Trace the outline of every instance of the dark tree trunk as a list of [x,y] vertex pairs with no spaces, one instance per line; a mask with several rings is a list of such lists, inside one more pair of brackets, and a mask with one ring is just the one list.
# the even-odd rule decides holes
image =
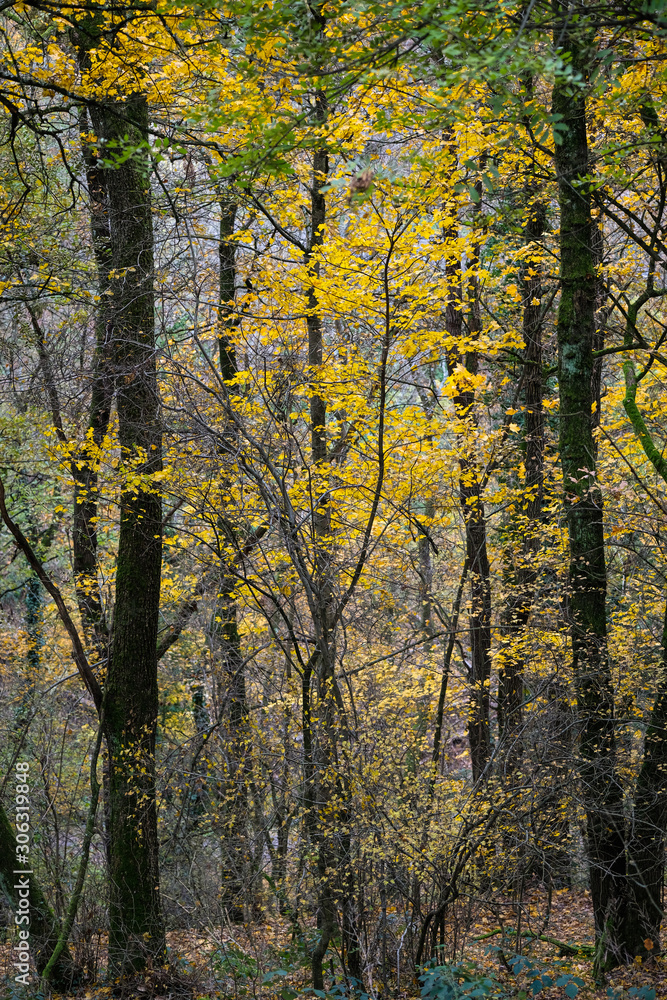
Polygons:
[[[430,637],[433,633],[433,564],[431,555],[432,541],[429,534],[421,531],[418,538],[419,576],[419,610],[424,637]],[[432,500],[427,500],[424,504],[424,517],[431,520],[436,512]],[[426,447],[431,447],[433,438],[429,435],[424,443]],[[432,416],[432,412],[425,406],[425,414],[429,420]]]
[[[110,272],[112,267],[107,176],[88,144],[84,142],[83,149],[89,200],[91,235],[97,270],[98,298],[95,309],[95,351],[89,415],[89,435],[70,466],[75,484],[73,511],[73,568],[77,598],[84,634],[88,643],[92,644],[99,662],[107,658],[108,635],[98,578],[97,527],[98,450],[108,429],[114,388],[111,369],[108,297]],[[81,114],[81,131],[89,131],[88,114]]]
[[[508,753],[516,757],[516,742],[522,723],[524,660],[514,645],[526,628],[531,610],[537,574],[535,559],[539,550],[539,525],[542,511],[544,446],[542,360],[542,324],[541,305],[532,302],[540,299],[542,290],[539,256],[537,252],[534,259],[529,256],[525,259],[523,289],[524,300],[523,331],[525,346],[523,379],[525,471],[525,503],[518,515],[521,523],[510,526],[511,535],[520,534],[518,567],[511,567],[508,574],[511,588],[502,616],[502,633],[503,644],[499,674],[498,715],[500,733],[507,745]],[[532,198],[533,186],[530,181],[527,187],[528,219],[525,230],[526,243],[536,249],[545,229],[546,217],[544,205]]]
[[236,246],[233,240],[237,211],[237,203],[222,192],[220,199],[221,216],[220,221],[219,260],[219,322],[218,333],[220,372],[224,380],[232,380],[238,372],[235,346],[233,334],[238,325],[238,317],[236,311]]
[[624,946],[629,956],[655,957],[660,948],[660,932],[663,915],[663,888],[665,864],[665,846],[667,826],[667,609],[666,605],[662,639],[662,662],[659,668],[657,690],[649,725],[645,735],[643,760],[636,786],[633,823],[627,849],[628,859],[629,902],[624,931]]
[[[248,834],[248,712],[246,698],[246,681],[238,622],[238,610],[235,595],[236,577],[231,570],[239,548],[235,530],[222,510],[220,516],[220,577],[218,585],[219,596],[214,618],[213,641],[220,668],[218,680],[225,745],[225,779],[223,825],[221,844],[221,884],[222,902],[230,922],[241,923],[244,919],[244,905],[249,903],[251,884],[250,848]],[[236,247],[233,240],[238,204],[223,191],[220,196],[219,285],[219,310],[218,333],[220,374],[225,381],[233,379],[238,372],[234,334],[238,324],[236,308]],[[234,430],[228,426],[225,436],[226,461],[236,452],[236,436]]]
[[[580,774],[585,795],[587,852],[595,923],[596,949],[595,971],[598,976],[623,959],[619,933],[624,917],[625,855],[622,791],[615,771],[614,696],[607,646],[606,615],[606,572],[601,495],[596,480],[596,456],[592,409],[595,380],[595,279],[586,122],[586,100],[583,85],[558,78],[553,91],[553,111],[558,123],[554,136],[560,211],[561,296],[558,313],[560,416],[560,451],[570,550],[569,585],[569,610],[580,735]],[[570,54],[573,71],[586,79],[587,55],[592,39],[575,20],[570,27],[559,27],[555,43]],[[566,3],[556,5],[563,14],[568,14]]]
[[[655,699],[644,743],[644,753],[635,791],[633,821],[627,846],[629,902],[624,930],[624,947],[628,957],[654,955],[660,946],[660,930],[664,913],[663,892],[667,819],[667,609],[666,605],[662,639],[662,661],[657,678]],[[636,436],[649,460],[663,480],[667,483],[667,464],[660,450],[655,444],[636,402],[638,384],[648,371],[648,365],[638,377],[631,355],[626,355],[623,365],[625,384],[624,406]],[[649,300],[654,277],[650,273],[647,289],[628,309],[625,342],[628,347],[634,342],[639,308]]]
[[198,684],[192,687],[192,712],[196,735],[193,741],[190,769],[192,782],[186,811],[185,828],[185,838],[196,828],[200,817],[206,813],[209,802],[207,787],[207,762],[203,753],[211,731],[211,722],[206,701],[206,694],[202,684]]
[[[471,674],[468,731],[471,753],[473,781],[477,781],[483,774],[489,761],[491,752],[489,713],[489,688],[491,672],[490,648],[491,644],[491,611],[490,568],[487,551],[485,511],[478,480],[467,486],[467,479],[462,479],[460,491],[462,507],[466,516],[466,546],[471,584],[471,599],[470,624],[472,669]],[[462,473],[467,472],[462,462]]]
[[252,889],[251,884],[250,846],[248,839],[248,746],[249,734],[245,676],[234,594],[235,579],[227,573],[220,582],[220,594],[215,614],[214,643],[220,662],[220,675],[218,679],[222,700],[221,713],[224,719],[222,727],[225,761],[223,826],[221,844],[221,884],[222,903],[230,920],[235,923],[244,922],[244,904],[248,903]]
[[[462,505],[466,518],[467,554],[471,584],[471,659],[472,663],[471,692],[468,727],[471,749],[473,780],[482,777],[490,758],[491,752],[489,703],[491,670],[491,598],[490,567],[487,549],[487,535],[481,476],[475,458],[471,455],[460,481]],[[477,338],[481,332],[481,310],[479,281],[477,274],[480,256],[480,234],[477,230],[474,235],[469,283],[469,325],[471,337]],[[481,180],[476,183],[477,198],[473,210],[474,227],[478,227],[481,216],[483,190]],[[479,368],[479,356],[474,348],[466,354],[465,368],[474,376]],[[474,393],[464,393],[471,397],[465,414],[473,419]],[[480,167],[484,167],[486,157],[482,155]],[[474,476],[469,476],[474,467]]]
[[[108,787],[105,774],[105,798],[108,802],[109,919],[109,967],[111,975],[121,978],[146,967],[163,965],[165,951],[165,933],[160,899],[155,774],[155,746],[158,709],[157,640],[161,574],[162,542],[161,498],[152,476],[161,469],[162,442],[155,357],[153,236],[148,145],[148,111],[145,97],[132,94],[122,101],[101,101],[89,105],[92,125],[108,165],[101,171],[98,162],[86,151],[94,249],[107,304],[98,315],[97,340],[99,379],[94,387],[91,414],[93,439],[104,427],[113,390],[116,394],[122,476],[113,632],[106,681],[104,729],[109,759]],[[95,16],[81,15],[72,34],[81,66],[86,67],[101,30]],[[89,509],[83,513],[78,529],[80,581],[91,575],[96,546]],[[105,630],[94,592],[92,606],[79,584],[79,602],[102,637]]]
[[[319,369],[323,361],[323,327],[315,288],[311,285],[308,291],[308,358],[313,390],[310,398],[311,456],[313,467],[313,534],[314,550],[312,579],[317,650],[313,660],[317,682],[320,724],[316,733],[312,729],[309,709],[307,722],[311,735],[310,761],[306,761],[312,800],[310,808],[309,833],[317,852],[318,911],[317,918],[319,937],[311,953],[311,970],[314,989],[323,990],[323,961],[335,929],[335,907],[331,873],[335,867],[332,841],[331,816],[322,823],[323,811],[333,789],[328,787],[332,778],[324,779],[331,751],[329,735],[333,732],[332,705],[334,677],[334,658],[330,628],[332,613],[332,597],[330,573],[330,518],[328,506],[319,502],[319,492],[325,493],[324,483],[317,469],[327,460],[326,401],[318,390]],[[315,255],[323,240],[323,229],[326,217],[326,201],[322,188],[326,183],[329,167],[327,149],[319,149],[314,152],[311,194],[311,231],[306,263],[315,280],[319,275],[319,263]],[[315,116],[318,124],[327,120],[328,108],[325,95],[320,91],[316,95]]]
[[149,965],[163,964],[165,941],[160,900],[155,782],[155,745],[158,708],[157,639],[161,574],[162,532],[161,499],[151,477],[161,469],[161,434],[154,336],[153,249],[149,162],[144,150],[148,134],[148,115],[145,99],[134,96],[123,103],[101,106],[96,130],[104,142],[106,155],[113,159],[127,143],[135,150],[106,172],[109,214],[112,270],[109,285],[109,308],[122,466],[128,475],[121,496],[112,652],[107,679],[106,735],[110,761],[110,970],[120,976]]
[[[459,487],[461,509],[465,526],[466,558],[470,580],[471,600],[469,618],[471,653],[471,665],[468,728],[473,780],[477,781],[484,773],[491,754],[489,708],[489,688],[491,672],[491,591],[485,514],[480,473],[475,456],[465,445],[465,427],[462,433],[463,450],[459,459],[460,472]],[[447,262],[447,278],[449,289],[449,301],[445,314],[445,328],[453,343],[446,355],[449,376],[456,378],[457,369],[464,368],[469,374],[477,374],[479,360],[476,351],[468,351],[463,358],[456,344],[462,340],[461,265],[459,260],[452,259]],[[460,386],[452,399],[457,419],[461,424],[474,423],[474,391]],[[470,300],[470,333],[480,332],[477,280],[473,278]],[[456,239],[459,233],[451,232],[444,236]]]

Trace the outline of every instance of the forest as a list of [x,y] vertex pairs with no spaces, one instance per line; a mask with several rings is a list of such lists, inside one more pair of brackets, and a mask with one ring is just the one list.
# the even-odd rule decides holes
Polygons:
[[667,805],[667,5],[661,0],[82,0],[72,3],[0,1],[0,997],[186,997],[199,1000],[461,1000],[466,997],[665,1000],[667,962],[662,956]]

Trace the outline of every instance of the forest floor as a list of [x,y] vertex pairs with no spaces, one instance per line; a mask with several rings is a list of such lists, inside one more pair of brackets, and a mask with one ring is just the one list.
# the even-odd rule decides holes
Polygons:
[[[544,893],[537,892],[524,898],[521,914],[510,900],[469,907],[465,920],[444,928],[448,947],[454,940],[459,958],[449,965],[468,981],[455,992],[440,989],[440,1000],[458,1000],[469,996],[523,1000],[538,994],[544,1000],[564,1000],[573,994],[573,984],[567,993],[565,983],[554,985],[559,976],[579,985],[577,996],[585,1000],[667,1000],[667,956],[615,970],[603,986],[596,986],[591,976],[592,914],[588,893],[565,890],[554,893],[549,904]],[[293,945],[287,921],[277,919],[230,928],[228,932],[173,931],[168,934],[171,971],[138,981],[123,994],[125,1000],[150,1000],[153,996],[172,1000],[274,1000],[320,1000],[309,987],[309,971],[303,959],[303,951]],[[394,966],[385,985],[376,970],[376,981],[369,990],[370,1000],[412,1000],[420,997],[420,983],[402,969],[399,983]],[[0,945],[0,1000],[36,1000],[38,992],[37,976],[28,990],[15,985],[10,944]],[[77,958],[86,960],[90,968],[104,969],[106,937],[101,932],[76,946]],[[66,994],[77,1000],[106,1000],[119,995],[110,983],[101,980]],[[512,972],[518,930],[526,963],[517,976]],[[341,1000],[344,991],[331,985],[327,991],[332,1000]],[[53,992],[53,1000],[64,995]]]

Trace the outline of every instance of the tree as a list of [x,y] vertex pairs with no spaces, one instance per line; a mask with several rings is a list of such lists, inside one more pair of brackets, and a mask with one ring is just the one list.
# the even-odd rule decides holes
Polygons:
[[[157,717],[157,637],[161,566],[162,508],[154,477],[161,469],[161,435],[154,341],[153,251],[149,161],[144,153],[149,119],[144,95],[131,95],[127,100],[95,103],[91,115],[99,148],[108,157],[99,197],[100,171],[88,154],[88,179],[92,186],[93,244],[100,276],[100,298],[108,295],[108,306],[100,308],[97,349],[100,367],[92,385],[90,440],[72,465],[74,472],[74,571],[85,633],[93,640],[98,654],[107,656],[105,729],[109,755],[110,964],[122,976],[151,962],[161,964],[164,953],[164,928],[160,909],[155,798],[155,729]],[[123,474],[112,644],[108,651],[96,577],[95,458],[89,459],[86,450],[98,447],[108,425],[111,389],[109,367],[113,373]],[[90,19],[75,24],[82,72],[90,72],[90,49],[100,38],[99,23]],[[99,709],[101,702],[100,683],[92,673],[71,618],[69,628],[81,669]],[[57,406],[53,416],[61,441],[66,441]]]
[[[560,419],[560,449],[570,548],[570,574],[569,613],[571,619],[573,660],[581,731],[581,773],[586,795],[588,855],[596,930],[598,972],[613,963],[624,915],[625,851],[621,792],[615,772],[614,698],[607,647],[605,550],[601,498],[596,482],[596,452],[593,435],[593,351],[595,328],[595,285],[585,97],[583,88],[564,79],[555,83],[552,106],[558,126],[554,136],[554,157],[557,172],[560,210],[561,290],[558,318]],[[569,24],[572,10],[560,4],[554,31],[554,43],[570,55],[572,72],[584,81],[589,73],[593,30],[587,23]]]

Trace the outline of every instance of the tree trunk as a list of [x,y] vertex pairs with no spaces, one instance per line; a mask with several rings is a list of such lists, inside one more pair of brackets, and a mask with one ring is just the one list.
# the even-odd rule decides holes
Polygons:
[[[307,725],[311,733],[310,760],[306,762],[312,799],[309,832],[316,848],[317,889],[318,897],[317,922],[319,937],[311,953],[311,970],[314,989],[323,990],[323,961],[335,929],[335,911],[331,873],[335,867],[332,849],[332,815],[324,819],[323,813],[333,789],[329,787],[332,778],[324,779],[329,764],[331,749],[329,735],[333,732],[331,707],[333,698],[334,666],[330,625],[332,614],[332,597],[330,573],[330,519],[328,505],[319,503],[319,492],[326,492],[318,468],[327,460],[326,401],[318,390],[319,369],[323,360],[323,329],[315,287],[311,285],[308,290],[308,358],[312,388],[310,404],[312,478],[314,486],[311,492],[314,542],[313,571],[313,610],[317,649],[313,660],[317,682],[317,696],[321,707],[317,714],[322,720],[317,732],[313,731],[309,706]],[[313,278],[319,277],[319,262],[312,256],[322,244],[326,212],[325,196],[321,189],[326,183],[329,167],[327,149],[319,149],[314,152],[311,194],[311,231],[306,263]],[[315,116],[318,123],[326,122],[328,107],[325,95],[321,91],[316,94]]]
[[[98,101],[89,106],[92,125],[107,164],[102,173],[88,153],[88,179],[93,210],[93,241],[101,283],[108,293],[105,313],[98,316],[98,358],[104,361],[104,376],[98,384],[99,405],[94,394],[91,415],[93,434],[101,427],[111,391],[116,392],[121,468],[120,525],[116,571],[113,634],[106,681],[104,729],[109,759],[108,795],[109,873],[109,971],[119,979],[143,968],[164,964],[165,936],[160,898],[155,777],[155,747],[158,710],[157,643],[162,551],[162,501],[151,477],[160,470],[162,441],[155,355],[153,237],[148,146],[148,110],[145,98],[137,93],[121,101]],[[82,14],[72,34],[81,66],[87,69],[101,29],[98,18]],[[84,523],[81,553],[85,578],[95,543]],[[113,385],[105,381],[109,369]]]
[[[489,688],[491,671],[491,605],[490,568],[487,549],[486,522],[479,468],[475,457],[465,440],[464,426],[461,444],[459,491],[461,509],[465,525],[466,557],[470,579],[471,599],[469,618],[471,653],[471,666],[468,728],[473,780],[477,781],[483,774],[490,758]],[[450,300],[445,311],[445,327],[454,344],[445,353],[449,376],[455,378],[461,369],[472,375],[477,373],[479,361],[476,351],[469,351],[462,357],[456,344],[462,340],[461,275],[461,260],[449,259],[446,266]],[[473,412],[474,392],[462,381],[452,399],[458,422],[476,424]],[[473,276],[470,300],[470,333],[480,332],[477,279]],[[458,232],[447,232],[445,238],[458,239]]]
[[[596,459],[592,407],[595,380],[593,350],[595,334],[595,277],[588,160],[585,92],[582,85],[558,77],[553,92],[553,110],[558,126],[554,137],[560,211],[561,295],[558,313],[559,383],[560,397],[560,450],[570,550],[569,583],[569,610],[580,739],[580,773],[585,797],[587,850],[596,935],[595,973],[598,977],[623,959],[619,934],[624,914],[625,854],[622,791],[615,771],[614,694],[607,648],[606,615],[606,572],[601,495],[596,480]],[[558,27],[555,44],[570,55],[572,70],[586,78],[587,49],[593,39],[582,33],[586,28],[574,23],[570,26]],[[558,8],[567,16],[567,4],[559,3]]]
[[[217,679],[220,690],[221,710],[226,720],[222,727],[225,740],[225,766],[224,811],[221,847],[221,884],[222,902],[229,920],[234,923],[243,923],[245,906],[251,889],[250,847],[248,837],[248,745],[249,737],[245,671],[238,622],[238,610],[235,592],[237,580],[232,569],[239,547],[234,527],[228,520],[223,509],[219,519],[220,573],[212,639],[220,664],[220,673]],[[220,194],[219,293],[218,342],[220,374],[226,382],[234,378],[238,372],[234,332],[238,324],[236,308],[236,247],[233,240],[237,210],[237,203],[222,190]],[[228,426],[224,435],[228,459],[235,454],[237,441],[235,431]]]
[[121,976],[152,964],[163,964],[165,941],[159,890],[157,822],[155,791],[155,744],[158,709],[157,638],[161,574],[162,536],[161,499],[151,479],[161,468],[161,434],[154,340],[153,247],[149,164],[144,149],[149,131],[146,100],[138,95],[122,103],[101,106],[96,131],[104,141],[106,155],[113,158],[128,144],[135,150],[107,171],[107,182],[112,266],[109,305],[122,467],[127,476],[121,495],[112,652],[108,675],[106,734],[110,760],[110,928],[109,955],[111,974]]
[[206,702],[206,694],[203,684],[197,684],[191,688],[193,721],[196,735],[192,742],[192,755],[190,764],[191,784],[187,805],[185,809],[185,840],[196,827],[200,817],[206,813],[209,805],[209,799],[207,787],[207,762],[203,752],[209,737],[211,729],[211,722]]
[[[624,930],[624,945],[627,956],[648,957],[660,949],[660,927],[664,916],[663,895],[667,817],[667,608],[666,604],[662,640],[662,661],[657,681],[655,698],[650,721],[645,737],[643,759],[636,786],[633,822],[627,848],[629,901]],[[623,403],[634,432],[649,460],[663,480],[667,483],[667,465],[661,451],[656,446],[636,402],[638,384],[648,373],[648,365],[638,376],[631,355],[626,355],[623,365],[626,392]],[[628,307],[625,343],[629,348],[637,334],[636,324],[639,311],[653,293],[653,271],[648,275],[647,290]]]
[[[75,487],[73,510],[73,568],[78,605],[85,639],[93,645],[98,660],[105,660],[108,653],[108,635],[98,578],[97,547],[97,522],[98,450],[108,429],[113,392],[110,351],[110,331],[108,327],[108,308],[109,276],[112,266],[109,220],[109,204],[106,173],[88,144],[84,141],[83,148],[90,209],[91,236],[97,269],[98,299],[95,308],[95,351],[89,415],[89,435],[71,464]],[[81,114],[81,131],[89,131],[88,115]]]
[[[432,541],[427,533],[420,532],[418,539],[419,576],[419,610],[421,621],[421,626],[425,637],[430,637],[433,633],[432,615],[433,567],[431,556]],[[433,519],[435,509],[432,500],[427,500],[424,504],[424,518]],[[426,442],[427,448],[432,443],[430,435]],[[426,648],[431,649],[430,645]]]
[[629,956],[655,957],[660,948],[660,932],[663,915],[663,890],[667,820],[667,609],[666,605],[662,639],[662,657],[656,695],[648,728],[645,735],[643,760],[636,786],[633,823],[628,844],[628,864],[629,902],[624,931],[624,946]]
[[[524,658],[514,645],[526,628],[530,614],[537,575],[535,559],[539,550],[539,536],[537,532],[542,512],[544,444],[542,385],[542,328],[541,305],[532,303],[541,297],[541,279],[539,258],[537,252],[534,259],[529,256],[525,259],[523,331],[525,346],[523,379],[525,471],[525,504],[520,514],[520,524],[510,526],[511,534],[520,533],[519,565],[508,574],[512,588],[502,616],[501,631],[503,641],[498,686],[498,717],[500,733],[507,745],[508,754],[516,758],[516,740],[522,725]],[[543,203],[534,201],[530,180],[527,187],[528,217],[525,232],[526,243],[536,249],[546,224],[546,213]]]
[[222,727],[225,761],[223,824],[221,847],[222,903],[230,921],[241,924],[244,920],[244,904],[248,903],[251,890],[251,872],[248,836],[248,746],[249,734],[246,695],[246,683],[237,618],[236,602],[233,596],[235,579],[226,573],[220,584],[221,589],[215,612],[215,644],[220,661],[221,713],[226,717]]

